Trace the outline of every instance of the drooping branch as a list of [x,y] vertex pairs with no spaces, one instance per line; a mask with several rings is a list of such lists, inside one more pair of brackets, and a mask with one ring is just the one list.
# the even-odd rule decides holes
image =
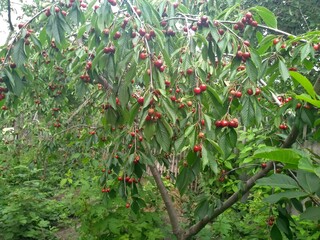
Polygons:
[[174,235],[178,237],[181,235],[181,229],[179,225],[179,222],[178,215],[171,199],[166,189],[166,188],[161,179],[161,177],[158,171],[155,166],[149,166],[151,172],[156,183],[157,187],[160,192],[162,198],[166,207],[170,220],[173,232]]

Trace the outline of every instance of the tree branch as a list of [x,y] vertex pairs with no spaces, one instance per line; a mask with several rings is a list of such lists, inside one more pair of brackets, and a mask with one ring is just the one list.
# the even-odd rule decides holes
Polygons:
[[158,189],[159,189],[160,193],[166,207],[170,220],[173,232],[173,234],[179,238],[179,234],[180,236],[182,231],[179,225],[179,221],[178,216],[172,201],[161,179],[161,177],[158,171],[155,166],[151,166],[151,164],[149,167],[154,178]]
[[196,234],[200,231],[210,222],[215,218],[232,206],[234,204],[240,200],[242,196],[248,192],[255,184],[256,180],[257,180],[265,176],[269,171],[273,169],[273,162],[271,161],[272,162],[268,162],[266,168],[263,169],[250,178],[246,183],[243,189],[236,192],[229,197],[220,207],[215,210],[211,216],[207,216],[191,227],[186,231],[184,235],[184,239],[186,239]]
[[8,20],[10,31],[14,31],[14,29],[11,18],[11,4],[10,0],[7,0],[7,4],[8,16]]

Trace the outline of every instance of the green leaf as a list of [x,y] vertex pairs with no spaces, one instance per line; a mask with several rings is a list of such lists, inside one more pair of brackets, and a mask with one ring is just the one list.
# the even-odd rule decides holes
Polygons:
[[250,97],[245,97],[242,104],[242,109],[240,115],[241,113],[241,118],[243,122],[244,126],[248,127],[254,124],[255,120],[255,113],[253,104]]
[[299,191],[286,191],[284,192],[273,194],[265,198],[263,201],[272,204],[276,203],[282,199],[290,199],[304,197],[308,196],[309,195],[305,192]]
[[285,64],[282,60],[279,60],[279,70],[282,77],[284,81],[285,81],[290,78],[289,72]]
[[219,140],[219,145],[221,148],[223,152],[224,158],[225,159],[227,159],[230,155],[231,154],[233,149],[232,145],[230,141],[229,134],[224,134],[219,138],[218,142]]
[[319,221],[320,219],[320,207],[310,207],[308,208],[307,208],[305,212],[303,212],[300,216],[301,219],[305,219],[315,221]]
[[23,88],[23,84],[21,79],[18,74],[14,71],[12,73],[6,69],[4,69],[4,71],[6,75],[9,79],[10,85],[15,95],[20,96],[21,93]]
[[176,153],[180,153],[180,152],[185,145],[186,141],[186,139],[184,135],[180,136],[174,143],[174,146]]
[[27,57],[25,52],[25,48],[24,39],[21,38],[14,46],[13,51],[13,55],[12,53],[13,62],[18,66],[16,67],[21,67],[24,63],[25,62]]
[[299,187],[296,181],[290,177],[286,175],[282,174],[274,174],[270,176],[262,178],[256,181],[257,185],[268,186],[273,187],[277,187],[287,189],[298,189]]
[[177,187],[181,195],[183,195],[188,186],[195,178],[193,171],[187,167],[183,167],[181,171],[177,177],[176,184]]
[[290,74],[293,79],[300,83],[300,84],[312,98],[314,98],[316,97],[316,93],[311,82],[304,76],[299,73],[300,72],[290,71]]
[[297,150],[291,149],[287,149],[272,147],[265,147],[260,149],[259,149],[254,153],[253,157],[256,158],[268,159],[269,160],[277,161],[294,165],[298,165],[298,163],[302,156],[301,155]]
[[207,165],[216,175],[218,172],[218,168],[217,161],[215,159],[212,150],[211,152],[209,147],[207,151],[206,145],[205,143],[202,147],[202,159],[201,157],[202,162],[202,166],[203,170]]
[[312,49],[311,45],[308,43],[306,43],[301,49],[301,61],[303,61],[310,53]]
[[119,99],[120,103],[123,108],[128,104],[130,94],[129,93],[129,89],[127,85],[125,84],[121,84],[119,90]]
[[205,201],[201,201],[197,206],[194,213],[195,213],[196,217],[199,217],[197,218],[201,219],[207,215],[209,210],[209,204],[208,200],[203,200]]
[[277,226],[277,225],[274,224],[272,227],[270,234],[271,239],[274,240],[282,240],[283,238],[281,233]]
[[154,123],[146,123],[144,127],[144,136],[148,142],[149,141],[150,141],[154,135],[156,131],[156,127]]
[[252,81],[256,82],[257,80],[258,75],[258,71],[255,65],[251,59],[247,59],[246,64],[246,71],[251,81]]
[[306,158],[301,158],[299,162],[298,168],[302,170],[308,171],[310,172],[314,172],[315,168],[314,167],[311,160],[310,159],[305,157]]
[[46,29],[47,33],[49,37],[54,39],[56,43],[60,44],[65,42],[65,36],[66,22],[60,18],[59,19],[58,15],[53,15],[55,16],[50,17]]
[[170,149],[170,134],[165,126],[162,121],[158,121],[157,124],[156,139],[159,144],[165,152],[168,152]]
[[277,21],[276,17],[273,12],[272,12],[266,8],[261,6],[257,6],[253,8],[250,9],[253,11],[257,12],[262,19],[265,23],[268,26],[273,28],[277,28]]
[[312,194],[320,190],[320,179],[316,174],[309,172],[301,170],[300,169],[297,173],[297,178],[301,187],[310,194]]
[[[85,19],[83,12],[79,9],[77,4],[73,4],[73,5],[67,16],[69,20],[77,26],[80,24],[78,23],[84,23]],[[106,15],[108,15],[107,13]],[[109,15],[111,15],[110,13]]]
[[319,108],[320,108],[320,100],[316,100],[310,97],[310,95],[304,94],[299,94],[301,95],[297,95],[296,98],[297,99],[305,101]]

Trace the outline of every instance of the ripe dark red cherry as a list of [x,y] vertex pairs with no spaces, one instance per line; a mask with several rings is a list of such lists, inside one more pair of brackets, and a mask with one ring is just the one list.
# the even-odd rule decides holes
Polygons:
[[221,127],[227,127],[229,124],[230,123],[226,120],[222,120],[221,123]]
[[139,57],[141,60],[145,60],[147,58],[147,54],[145,52],[141,52],[139,55]]
[[251,12],[247,12],[245,15],[246,18],[248,19],[252,18],[252,13]]
[[198,87],[200,87],[201,92],[206,91],[207,87],[205,84],[202,84]]
[[193,149],[195,153],[196,152],[200,152],[202,149],[201,145],[195,145]]
[[144,97],[139,97],[137,100],[137,102],[141,105],[145,104],[144,103]]
[[277,38],[276,37],[273,41],[274,46],[275,45],[279,43],[281,41]]
[[194,93],[197,95],[201,93],[201,88],[199,87],[195,87],[194,89]]
[[187,72],[188,76],[189,75],[193,74],[193,69],[192,68],[188,68],[186,72]]

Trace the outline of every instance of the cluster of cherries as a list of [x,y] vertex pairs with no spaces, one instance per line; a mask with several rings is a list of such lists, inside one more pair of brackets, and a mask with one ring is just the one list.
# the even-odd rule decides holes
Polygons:
[[[198,27],[200,27],[198,28],[204,27],[208,28],[209,26],[209,22],[208,17],[204,15],[205,16],[201,16],[199,20],[197,21],[197,25],[191,25],[190,28],[191,30],[196,31],[197,31]],[[188,32],[188,27],[186,26],[183,28],[184,32]]]
[[148,115],[146,117],[146,121],[158,121],[156,120],[161,119],[162,115],[160,112],[155,111],[155,109],[151,108],[149,109],[148,110]]
[[229,121],[225,119],[221,120],[219,120],[215,121],[215,126],[218,128],[230,127],[231,128],[237,128],[239,125],[238,119],[237,118],[233,118],[233,119]]
[[253,16],[251,12],[247,12],[243,17],[244,18],[240,19],[242,20],[233,25],[234,30],[243,30],[245,27],[245,25],[251,25],[252,27],[256,27],[258,26],[258,22],[254,20],[253,21]]
[[196,95],[198,95],[205,91],[206,91],[207,87],[205,84],[200,84],[199,86],[194,88],[194,90],[193,90]]

